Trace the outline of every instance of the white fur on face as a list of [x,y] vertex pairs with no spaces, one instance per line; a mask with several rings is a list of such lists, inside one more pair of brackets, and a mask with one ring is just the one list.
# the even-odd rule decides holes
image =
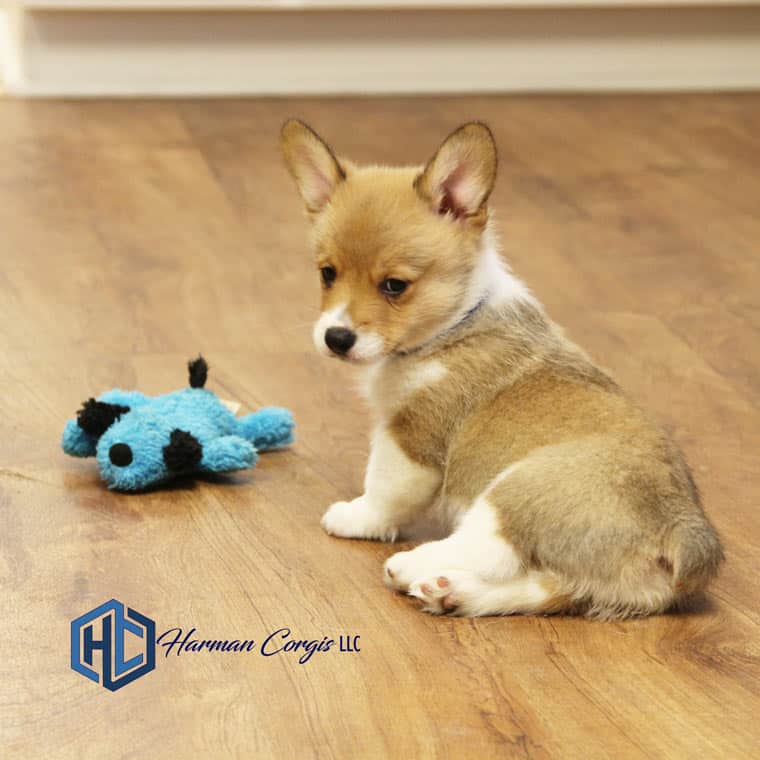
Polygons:
[[313,340],[318,352],[326,356],[332,356],[334,355],[325,343],[325,334],[328,329],[332,327],[341,327],[352,328],[351,320],[346,311],[346,304],[341,304],[333,308],[323,312],[315,324],[313,330]]
[[353,330],[356,335],[356,340],[353,346],[343,358],[356,363],[370,363],[378,360],[383,357],[384,342],[381,336],[373,332],[359,328],[354,328],[353,323],[347,311],[347,304],[341,304],[333,308],[323,312],[315,324],[313,331],[313,340],[318,351],[325,356],[335,356],[325,342],[325,332],[332,327],[343,327]]
[[357,329],[355,331],[357,335],[357,339],[354,345],[348,353],[347,359],[361,363],[368,363],[376,361],[383,356],[384,344],[383,338],[374,332]]

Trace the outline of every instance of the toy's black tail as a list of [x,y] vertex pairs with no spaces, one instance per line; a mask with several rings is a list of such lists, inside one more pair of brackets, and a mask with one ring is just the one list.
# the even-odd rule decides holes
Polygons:
[[189,378],[189,383],[192,388],[203,388],[207,380],[208,366],[206,361],[201,355],[197,358],[188,362]]

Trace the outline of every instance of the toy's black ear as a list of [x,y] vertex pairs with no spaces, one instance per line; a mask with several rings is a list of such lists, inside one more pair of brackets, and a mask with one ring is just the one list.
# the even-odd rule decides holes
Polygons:
[[77,423],[80,428],[89,435],[98,439],[120,416],[130,411],[130,407],[121,405],[97,401],[93,397],[84,402],[82,407],[77,413]]
[[171,433],[169,445],[163,448],[163,458],[168,470],[175,472],[180,472],[190,470],[199,464],[202,458],[202,445],[192,434],[175,428]]
[[192,388],[203,388],[207,380],[208,366],[206,361],[201,355],[188,363],[189,377],[189,383]]

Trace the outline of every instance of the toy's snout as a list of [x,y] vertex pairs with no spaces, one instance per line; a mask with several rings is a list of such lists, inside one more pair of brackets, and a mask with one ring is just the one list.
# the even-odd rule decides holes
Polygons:
[[77,413],[77,419],[67,421],[62,439],[62,446],[65,452],[73,456],[86,457],[95,455],[99,441],[104,434],[126,414],[131,410],[129,406],[99,401],[91,398],[83,403],[82,407]]

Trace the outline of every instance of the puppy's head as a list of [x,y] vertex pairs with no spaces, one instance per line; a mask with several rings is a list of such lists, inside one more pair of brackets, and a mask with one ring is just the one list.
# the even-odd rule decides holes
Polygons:
[[420,346],[455,322],[472,306],[471,284],[488,218],[487,201],[495,180],[497,159],[495,145],[489,129],[481,123],[467,123],[451,134],[424,167],[403,168],[359,167],[338,157],[312,129],[299,120],[289,120],[282,129],[282,148],[287,166],[295,180],[312,224],[312,238],[322,290],[322,313],[314,328],[314,341],[321,352],[364,364]]

